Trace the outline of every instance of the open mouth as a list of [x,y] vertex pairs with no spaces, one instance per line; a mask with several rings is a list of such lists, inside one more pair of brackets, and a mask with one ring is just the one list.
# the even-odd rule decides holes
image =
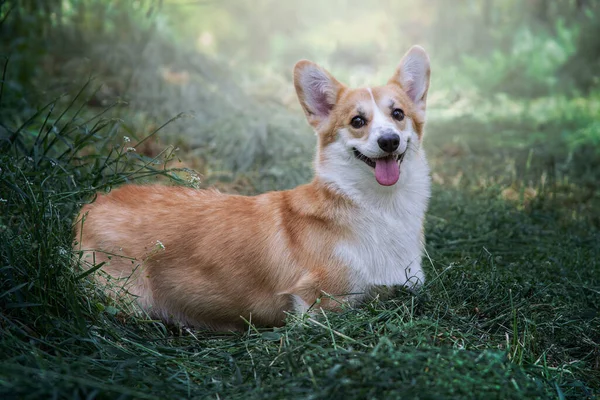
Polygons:
[[396,156],[391,155],[389,156],[383,157],[379,159],[372,159],[366,156],[359,151],[355,148],[353,148],[353,152],[355,157],[371,167],[374,168],[376,167],[376,161],[379,160],[388,160],[393,157],[396,157],[396,161],[398,161],[398,163],[401,163],[405,157],[406,151],[403,153]]
[[353,148],[354,156],[375,170],[375,177],[378,183],[383,186],[392,186],[398,181],[400,174],[400,165],[405,157],[406,151],[398,155],[391,155],[384,157],[372,159],[363,154],[355,148]]

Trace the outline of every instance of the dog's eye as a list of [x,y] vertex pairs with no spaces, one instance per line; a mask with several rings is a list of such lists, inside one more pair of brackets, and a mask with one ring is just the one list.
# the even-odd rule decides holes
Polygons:
[[401,121],[404,119],[405,115],[402,109],[397,108],[392,111],[392,117],[397,120],[400,121]]
[[353,128],[358,129],[362,127],[366,124],[366,120],[362,117],[360,116],[356,116],[351,120],[351,124]]

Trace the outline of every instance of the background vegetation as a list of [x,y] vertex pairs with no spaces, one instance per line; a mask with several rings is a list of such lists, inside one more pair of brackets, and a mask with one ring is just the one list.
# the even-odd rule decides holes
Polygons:
[[[600,4],[594,0],[380,1],[337,0],[324,2],[144,0],[0,0],[0,228],[0,397],[5,398],[596,398],[600,392],[600,189]],[[81,205],[97,192],[134,179],[203,187],[214,185],[225,191],[249,194],[292,187],[310,179],[315,140],[296,102],[289,71],[299,58],[317,60],[348,85],[383,84],[409,45],[423,44],[431,55],[433,72],[425,144],[433,170],[434,193],[427,221],[426,287],[416,295],[396,289],[362,307],[312,318],[291,317],[284,329],[260,330],[249,325],[247,333],[210,333],[163,325],[131,313],[128,305],[110,301],[88,281],[71,249],[73,219]]]

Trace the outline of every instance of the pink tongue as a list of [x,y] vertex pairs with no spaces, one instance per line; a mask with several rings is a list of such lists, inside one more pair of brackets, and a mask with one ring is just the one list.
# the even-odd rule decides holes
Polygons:
[[385,186],[389,186],[393,185],[398,181],[400,173],[400,169],[397,160],[393,157],[385,157],[387,158],[376,159],[375,174],[376,179],[378,183]]

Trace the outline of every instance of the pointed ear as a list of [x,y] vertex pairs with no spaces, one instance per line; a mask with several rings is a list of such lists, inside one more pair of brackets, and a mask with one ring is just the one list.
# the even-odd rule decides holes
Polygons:
[[430,63],[428,55],[422,47],[415,45],[407,52],[401,60],[394,75],[389,82],[399,84],[406,93],[420,110],[424,111],[425,109],[427,95],[430,79]]
[[308,121],[315,129],[329,118],[332,110],[337,101],[340,91],[344,86],[339,82],[324,69],[316,64],[306,60],[302,60],[297,63],[294,68],[294,83],[297,95],[306,115]]

